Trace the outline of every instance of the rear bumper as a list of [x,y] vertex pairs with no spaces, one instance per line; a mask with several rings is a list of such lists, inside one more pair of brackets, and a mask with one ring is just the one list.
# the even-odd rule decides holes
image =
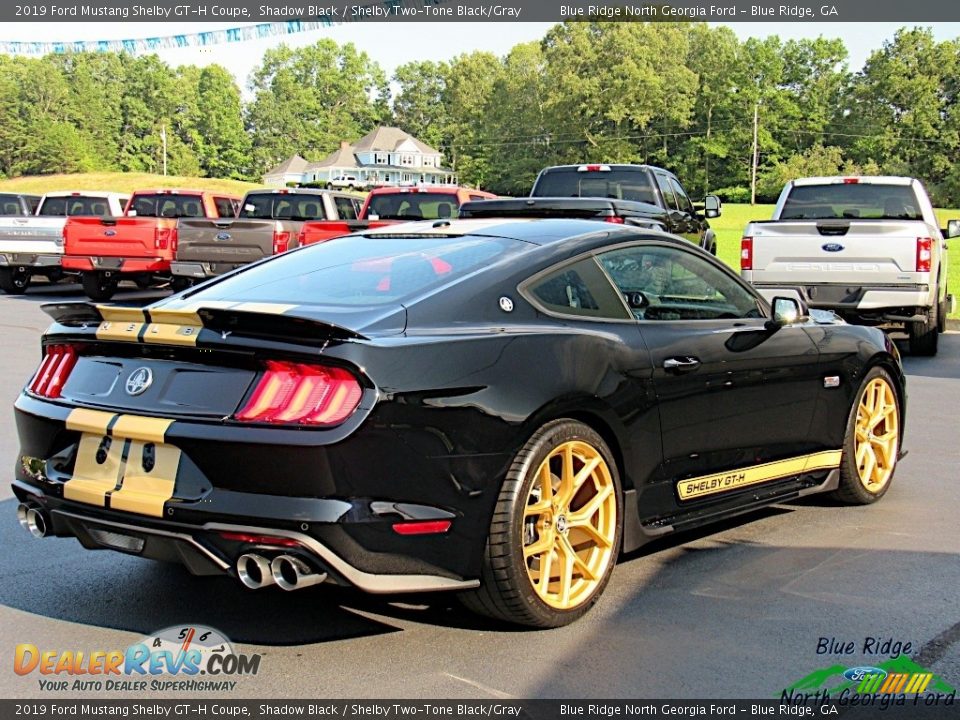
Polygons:
[[153,273],[164,273],[170,271],[170,260],[162,258],[133,258],[98,256],[83,256],[69,255],[63,257],[61,266],[65,269],[79,271],[98,271],[122,274],[128,274],[148,272]]
[[218,276],[249,264],[250,263],[212,262],[190,261],[172,261],[170,267],[170,271],[172,275],[199,279],[204,279]]
[[790,297],[801,300],[812,308],[832,310],[843,316],[861,316],[884,320],[906,322],[922,321],[924,317],[916,317],[924,314],[934,300],[929,286],[921,284],[896,286],[886,285],[869,285],[857,286],[827,283],[795,285],[757,282],[754,286],[768,301],[777,296]]
[[0,267],[29,268],[35,269],[52,268],[61,268],[61,255],[49,254],[9,253],[0,253]]

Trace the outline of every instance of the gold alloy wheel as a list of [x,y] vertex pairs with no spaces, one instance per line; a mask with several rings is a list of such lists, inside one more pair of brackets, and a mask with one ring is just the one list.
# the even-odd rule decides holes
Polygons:
[[867,385],[862,394],[857,411],[854,443],[855,451],[855,459],[861,484],[871,493],[878,493],[886,484],[892,475],[897,459],[899,440],[899,416],[895,391],[883,377],[876,377]]
[[614,482],[607,464],[600,452],[588,443],[574,440],[566,442],[553,449],[538,469],[524,508],[523,535],[523,554],[529,580],[540,599],[553,608],[573,609],[589,599],[600,584],[614,556],[617,525],[617,500]]

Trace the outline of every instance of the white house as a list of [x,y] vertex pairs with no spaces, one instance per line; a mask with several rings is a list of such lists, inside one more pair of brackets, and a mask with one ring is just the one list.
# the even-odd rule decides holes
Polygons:
[[455,172],[441,166],[442,154],[399,128],[386,126],[380,126],[354,143],[342,141],[338,149],[318,162],[308,162],[297,154],[268,171],[262,178],[266,186],[282,187],[290,183],[327,183],[340,176],[355,178],[357,186],[374,186],[424,183],[429,184],[457,184]]

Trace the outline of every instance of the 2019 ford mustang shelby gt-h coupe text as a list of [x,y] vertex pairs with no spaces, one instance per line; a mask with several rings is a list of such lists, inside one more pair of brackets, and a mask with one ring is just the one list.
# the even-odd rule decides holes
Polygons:
[[376,593],[457,590],[470,608],[497,618],[540,627],[563,625],[585,613],[602,592],[618,556],[651,538],[810,493],[830,492],[847,503],[873,503],[889,489],[903,434],[904,380],[896,347],[876,328],[851,326],[785,298],[769,304],[714,258],[676,237],[632,228],[578,220],[445,220],[384,228],[288,252],[143,308],[72,303],[44,306],[54,321],[43,339],[43,361],[15,404],[21,451],[14,483],[21,523],[36,536],[75,537],[85,546],[183,562],[194,574],[230,574],[252,589],[274,585],[290,590],[327,581]]

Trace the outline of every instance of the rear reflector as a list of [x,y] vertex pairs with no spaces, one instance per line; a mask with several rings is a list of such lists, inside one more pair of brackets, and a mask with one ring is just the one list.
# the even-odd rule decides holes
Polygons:
[[295,540],[290,538],[235,532],[223,531],[218,534],[226,540],[252,544],[271,545],[285,547],[298,547],[299,543]]
[[403,522],[393,524],[393,529],[397,534],[406,535],[441,534],[446,533],[451,526],[452,520],[436,520],[434,521],[425,521]]
[[59,398],[63,387],[77,361],[77,354],[75,348],[69,345],[48,345],[45,349],[45,356],[41,364],[29,386],[29,391],[34,394],[49,398]]
[[743,237],[741,241],[740,266],[741,270],[752,270],[753,258],[753,254],[752,237]]
[[234,417],[240,421],[323,426],[331,426],[341,423],[356,410],[363,392],[356,378],[349,372],[340,368],[276,361],[267,361],[265,370],[249,400]]
[[932,248],[932,238],[917,238],[916,251],[916,272],[931,272]]

